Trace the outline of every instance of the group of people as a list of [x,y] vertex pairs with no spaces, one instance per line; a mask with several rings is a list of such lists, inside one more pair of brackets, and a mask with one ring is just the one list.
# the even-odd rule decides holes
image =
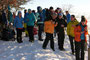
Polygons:
[[74,56],[75,53],[76,59],[77,60],[84,60],[85,51],[84,53],[85,47],[85,42],[87,42],[86,35],[88,34],[87,27],[87,21],[85,17],[83,16],[81,16],[81,20],[79,23],[78,21],[75,17],[75,15],[70,15],[68,10],[67,12],[66,10],[66,14],[63,13],[61,8],[56,8],[58,9],[54,10],[53,7],[42,9],[41,6],[38,6],[37,8],[37,12],[35,12],[35,10],[28,9],[28,13],[27,10],[24,10],[24,17],[23,19],[21,11],[18,11],[18,15],[16,16],[15,17],[13,23],[14,29],[16,29],[17,33],[17,41],[18,43],[22,43],[23,42],[22,39],[22,32],[24,28],[25,30],[26,37],[27,36],[29,36],[29,40],[30,42],[34,42],[34,36],[33,29],[36,24],[38,27],[38,39],[39,41],[43,41],[42,37],[42,33],[44,32],[46,33],[46,37],[43,43],[42,48],[45,49],[46,49],[48,43],[50,40],[50,46],[53,51],[55,51],[54,46],[54,36],[55,38],[54,34],[57,34],[58,40],[57,38],[58,42],[58,49],[61,51],[65,51],[64,46],[65,30],[66,28],[67,35],[68,35],[71,47],[71,51]]

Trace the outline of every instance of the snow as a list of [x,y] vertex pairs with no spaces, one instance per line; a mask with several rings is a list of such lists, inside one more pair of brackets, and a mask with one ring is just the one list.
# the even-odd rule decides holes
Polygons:
[[[43,41],[38,41],[38,37],[36,34],[34,43],[29,42],[29,41],[28,37],[23,37],[23,43],[19,43],[21,44],[17,43],[17,41],[4,41],[0,40],[0,60],[75,60],[75,56],[70,54],[72,53],[71,52],[69,40],[67,35],[65,36],[64,47],[66,50],[67,51],[60,51],[58,48],[57,37],[54,38],[55,46],[55,51],[52,51],[50,48],[50,43],[48,44],[47,49],[42,49],[42,47]],[[85,57],[85,60],[88,60],[88,53],[86,50],[85,55],[86,53]],[[43,34],[43,39],[45,39],[45,34]]]

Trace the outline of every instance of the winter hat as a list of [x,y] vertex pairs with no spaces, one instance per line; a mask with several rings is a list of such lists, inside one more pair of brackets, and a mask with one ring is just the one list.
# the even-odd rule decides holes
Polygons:
[[19,14],[20,13],[22,12],[20,11],[18,11],[18,16]]
[[62,9],[61,8],[58,10],[62,12]]
[[57,7],[58,10],[61,8]]
[[81,22],[85,22],[85,18],[83,18],[82,17]]
[[38,6],[37,9],[38,11],[42,10],[41,6]]
[[53,9],[52,5],[49,9]]
[[81,18],[86,18],[83,16],[81,16]]
[[75,18],[75,15],[70,15],[74,18]]
[[59,13],[59,16],[63,16],[63,14],[61,13]]
[[24,12],[28,11],[26,10],[25,8]]
[[28,9],[28,12],[32,10],[30,9]]
[[38,9],[42,7],[39,6],[38,5],[37,10],[40,10]]

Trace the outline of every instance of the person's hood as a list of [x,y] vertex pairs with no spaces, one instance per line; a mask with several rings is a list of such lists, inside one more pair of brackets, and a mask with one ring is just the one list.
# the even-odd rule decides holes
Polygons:
[[39,12],[41,12],[39,11],[43,9],[39,6],[38,5],[37,10]]
[[46,13],[46,11],[47,10],[43,9],[43,13]]
[[20,11],[18,11],[18,15],[17,15],[19,18],[19,13],[21,13],[21,19],[22,17],[22,12]]

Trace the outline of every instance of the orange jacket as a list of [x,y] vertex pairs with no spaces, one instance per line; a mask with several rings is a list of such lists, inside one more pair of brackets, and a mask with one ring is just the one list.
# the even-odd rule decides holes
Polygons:
[[[80,36],[81,38],[81,26],[79,25],[75,27],[74,31],[75,37],[75,41],[80,42],[81,40]],[[85,40],[87,43],[86,35],[88,34],[87,31],[84,31],[85,35]],[[84,29],[87,30],[87,26],[85,26]]]
[[45,21],[44,24],[44,32],[53,34],[54,32],[54,27],[58,25],[56,24],[54,24],[53,21],[49,20],[51,21]]

